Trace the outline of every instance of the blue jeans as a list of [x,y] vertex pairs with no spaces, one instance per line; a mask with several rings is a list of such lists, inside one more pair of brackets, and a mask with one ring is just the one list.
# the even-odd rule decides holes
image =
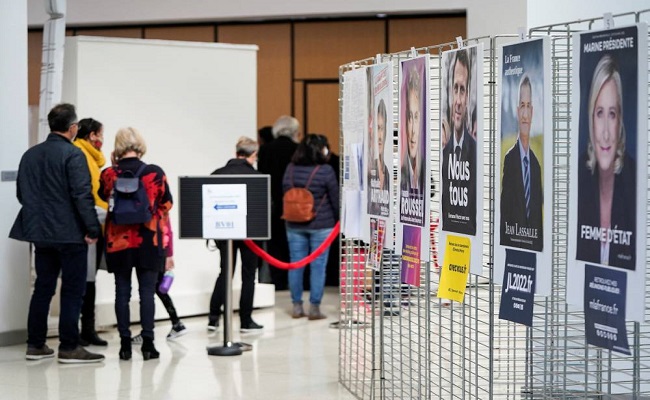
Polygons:
[[59,350],[64,351],[74,350],[78,345],[79,337],[79,320],[82,302],[86,288],[87,266],[87,244],[42,244],[35,244],[35,261],[36,279],[29,308],[28,323],[28,346],[40,348],[46,343],[47,321],[52,297],[55,292],[58,278],[61,273],[61,283],[59,327]]
[[[287,227],[287,236],[290,253],[290,258],[292,262],[298,261],[306,257],[316,249],[327,237],[333,228],[319,229],[304,229]],[[325,280],[325,275],[329,249],[328,248],[310,264],[310,303],[316,305],[320,305],[323,295]],[[302,304],[303,278],[305,267],[289,270],[288,276],[292,302]]]
[[[158,276],[158,270],[135,268],[139,286],[140,310],[140,318],[142,329],[142,337],[154,339],[154,324],[155,308],[154,295],[156,291],[156,284]],[[116,316],[120,337],[131,337],[130,324],[130,312],[129,305],[132,287],[131,284],[132,268],[120,268],[114,273],[115,277],[116,290],[115,309]]]

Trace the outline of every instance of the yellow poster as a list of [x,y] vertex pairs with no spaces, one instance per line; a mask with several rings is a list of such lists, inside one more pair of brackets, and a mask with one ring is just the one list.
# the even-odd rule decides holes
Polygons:
[[467,279],[470,267],[470,260],[471,248],[470,238],[457,236],[448,235],[445,249],[443,266],[441,274],[437,297],[453,300],[461,303],[463,302]]

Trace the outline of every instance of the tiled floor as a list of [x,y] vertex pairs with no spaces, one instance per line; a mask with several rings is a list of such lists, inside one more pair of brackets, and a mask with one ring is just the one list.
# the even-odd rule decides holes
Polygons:
[[[160,359],[144,362],[136,346],[132,361],[120,361],[118,357],[119,337],[115,329],[101,335],[109,341],[108,348],[89,347],[93,351],[103,352],[106,356],[105,363],[93,365],[61,365],[55,359],[25,361],[25,345],[0,347],[0,399],[15,400],[25,399],[72,400],[109,399],[113,400],[136,399],[191,399],[280,399],[284,400],[351,399],[355,398],[338,384],[338,331],[327,326],[338,316],[338,292],[330,287],[324,298],[323,310],[330,318],[320,321],[294,320],[289,316],[290,301],[288,292],[277,292],[276,297],[276,308],[257,310],[253,314],[256,321],[266,327],[261,334],[239,334],[239,317],[234,315],[234,340],[253,344],[253,350],[240,356],[230,357],[207,356],[206,346],[223,344],[222,330],[212,334],[206,331],[207,317],[199,317],[183,320],[190,332],[174,342],[164,340],[170,326],[169,321],[159,321],[156,325],[156,345],[161,354]],[[56,338],[48,340],[48,346],[56,349],[58,342]],[[137,325],[132,331],[139,332]]]

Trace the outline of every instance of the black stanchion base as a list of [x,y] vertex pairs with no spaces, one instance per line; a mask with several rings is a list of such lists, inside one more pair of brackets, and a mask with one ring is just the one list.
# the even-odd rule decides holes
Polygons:
[[252,351],[252,345],[245,343],[239,343],[233,343],[229,346],[215,346],[207,348],[208,355],[221,356],[232,356],[241,355],[245,351]]
[[207,348],[208,355],[217,356],[234,356],[241,355],[242,351],[241,347],[236,344],[233,344],[229,346],[216,346]]

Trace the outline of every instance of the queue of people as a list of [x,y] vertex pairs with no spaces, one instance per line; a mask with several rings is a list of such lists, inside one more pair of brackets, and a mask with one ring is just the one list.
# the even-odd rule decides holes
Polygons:
[[[154,344],[155,293],[161,299],[173,324],[167,340],[174,340],[187,332],[168,293],[159,290],[164,273],[174,269],[173,237],[169,213],[174,201],[162,167],[141,161],[147,150],[143,135],[133,127],[122,128],[117,132],[110,166],[102,170],[106,163],[102,150],[104,140],[102,123],[91,118],[78,120],[74,105],[64,103],[54,107],[47,116],[51,131],[46,141],[31,148],[22,156],[17,177],[17,195],[21,208],[9,236],[14,239],[32,243],[34,247],[36,279],[29,309],[26,360],[37,360],[55,357],[55,351],[46,345],[48,313],[59,275],[61,279],[58,362],[63,363],[101,363],[105,356],[84,349],[88,345],[107,346],[108,342],[99,336],[95,327],[95,282],[98,268],[102,267],[115,276],[115,312],[120,340],[119,359],[126,360],[133,358],[132,344],[140,344],[143,360],[156,359],[160,355]],[[338,176],[327,162],[332,158],[326,138],[321,135],[307,134],[300,142],[298,120],[283,115],[273,126],[261,129],[257,141],[242,136],[235,145],[235,157],[212,174],[252,174],[267,173],[271,174],[272,230],[269,252],[284,261],[298,261],[321,244],[338,220]],[[309,313],[302,309],[303,275],[305,267],[285,273],[276,270],[272,273],[276,286],[289,286],[294,307],[291,314],[295,318],[308,316],[311,321],[326,318],[319,308],[325,283],[325,265],[328,255],[327,250],[311,263]],[[240,301],[241,332],[259,332],[264,328],[252,319],[255,278],[260,262],[258,257],[240,241],[235,241],[235,251],[239,251],[242,261],[242,293]],[[293,186],[308,186],[319,205],[313,220],[306,223],[281,221],[283,194]],[[225,248],[218,244],[222,257],[221,270],[210,301],[208,330],[216,330],[224,310]],[[133,269],[138,280],[141,332],[133,337],[131,330],[130,307]]]

